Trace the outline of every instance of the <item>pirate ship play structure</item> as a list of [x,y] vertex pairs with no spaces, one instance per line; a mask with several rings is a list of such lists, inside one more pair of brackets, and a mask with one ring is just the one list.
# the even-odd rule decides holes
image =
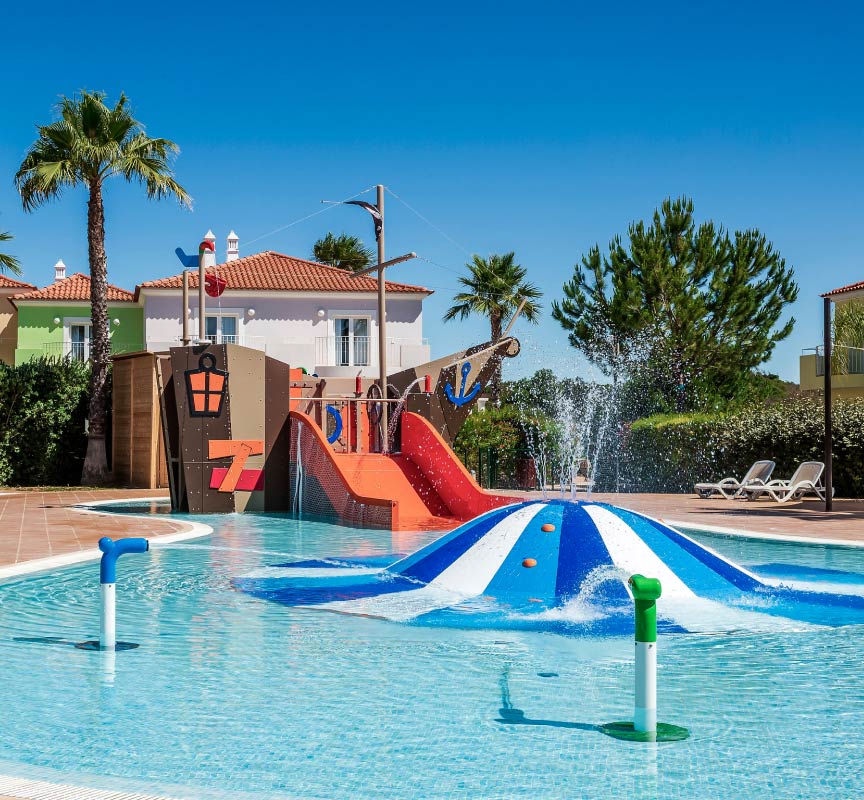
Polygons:
[[[282,511],[334,517],[347,524],[398,530],[446,529],[513,500],[483,492],[450,448],[464,421],[501,359],[519,354],[519,341],[509,336],[388,376],[386,399],[375,381],[360,377],[317,377],[254,349],[231,344],[206,344],[172,348],[166,353],[142,353],[116,359],[114,374],[114,471],[134,484],[136,441],[151,449],[145,472],[165,471],[173,509],[195,513]],[[381,414],[385,402],[390,413]]]

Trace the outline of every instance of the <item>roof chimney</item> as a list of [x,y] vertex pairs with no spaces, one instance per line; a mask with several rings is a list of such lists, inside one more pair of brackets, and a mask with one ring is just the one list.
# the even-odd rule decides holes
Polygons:
[[230,262],[239,259],[239,239],[233,228],[227,237],[227,243],[226,262]]
[[205,268],[211,267],[215,266],[216,262],[215,247],[216,237],[210,229],[204,236],[204,241],[209,242],[212,246],[212,250],[205,253],[204,260],[204,264]]
[[66,266],[61,258],[54,266],[55,272],[55,277],[54,281],[55,283],[65,279],[66,277]]

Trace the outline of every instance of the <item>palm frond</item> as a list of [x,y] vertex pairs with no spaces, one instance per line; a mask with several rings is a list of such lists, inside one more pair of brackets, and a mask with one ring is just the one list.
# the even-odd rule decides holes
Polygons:
[[143,185],[149,199],[160,199],[171,196],[176,197],[183,206],[191,207],[191,198],[174,176],[171,161],[179,151],[176,144],[166,139],[149,137],[129,110],[127,97],[123,93],[113,107],[106,106],[106,95],[100,92],[83,91],[74,97],[61,97],[57,107],[59,118],[50,124],[37,127],[39,136],[28,151],[15,176],[15,181],[25,210],[31,211],[49,200],[60,196],[66,188],[82,184],[92,185],[114,175],[121,175],[127,180]]
[[[9,272],[15,275],[21,275],[22,271],[20,264],[15,257],[4,253],[0,253],[0,272]],[[10,241],[13,237],[10,233],[0,232],[0,242]]]
[[343,233],[335,237],[331,231],[326,236],[315,242],[312,249],[312,257],[315,261],[339,268],[354,271],[359,271],[375,263],[373,251],[365,247],[362,241],[357,237]]
[[515,263],[515,254],[511,252],[501,255],[491,255],[487,259],[475,254],[467,266],[468,276],[460,276],[459,281],[465,290],[454,296],[455,304],[444,314],[444,320],[465,319],[473,315],[489,318],[503,319],[512,315],[524,299],[526,302],[522,313],[526,320],[536,324],[542,306],[534,301],[542,296],[542,292],[535,286],[525,280],[528,270]]

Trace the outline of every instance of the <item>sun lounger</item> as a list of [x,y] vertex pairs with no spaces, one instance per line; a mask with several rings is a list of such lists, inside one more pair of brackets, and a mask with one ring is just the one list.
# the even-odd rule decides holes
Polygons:
[[755,500],[767,493],[777,503],[782,503],[792,499],[796,500],[808,494],[814,494],[824,501],[825,497],[825,488],[822,482],[822,476],[825,466],[823,462],[809,461],[801,464],[789,480],[776,479],[768,482],[761,486],[742,487],[742,494],[749,500]]
[[760,486],[767,483],[775,466],[775,462],[770,460],[762,460],[754,463],[740,482],[732,476],[715,483],[699,483],[695,485],[694,489],[701,498],[706,499],[716,492],[725,498],[730,500],[740,496],[744,488],[748,486]]

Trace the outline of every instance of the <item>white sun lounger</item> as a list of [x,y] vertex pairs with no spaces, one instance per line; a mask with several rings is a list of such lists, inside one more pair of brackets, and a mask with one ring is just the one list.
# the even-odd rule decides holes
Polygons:
[[701,498],[706,499],[716,492],[729,500],[739,497],[746,486],[761,486],[767,483],[775,466],[775,462],[770,460],[762,460],[754,463],[740,482],[735,477],[727,477],[716,483],[699,483],[695,485],[694,489]]
[[825,466],[823,462],[809,461],[801,464],[789,480],[775,479],[761,486],[743,487],[742,492],[747,500],[754,500],[766,493],[779,504],[792,499],[796,500],[808,494],[814,494],[824,501],[825,497],[825,488],[822,482],[822,476]]

